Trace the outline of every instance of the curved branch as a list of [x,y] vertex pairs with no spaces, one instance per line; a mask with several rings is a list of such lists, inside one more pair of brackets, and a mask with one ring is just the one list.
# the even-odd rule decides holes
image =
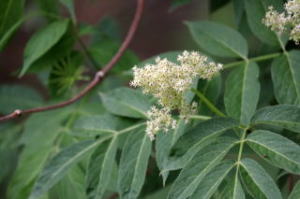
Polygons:
[[0,122],[16,118],[21,116],[25,114],[29,114],[33,113],[46,111],[61,108],[71,104],[77,101],[83,97],[84,96],[106,77],[107,74],[114,66],[124,53],[125,51],[128,47],[136,31],[140,21],[142,14],[144,6],[144,0],[137,0],[137,6],[135,14],[132,22],[128,32],[125,38],[118,51],[110,61],[107,65],[96,73],[92,81],[77,95],[66,101],[53,105],[48,106],[29,109],[25,110],[21,110],[17,109],[11,113],[2,117],[0,117]]

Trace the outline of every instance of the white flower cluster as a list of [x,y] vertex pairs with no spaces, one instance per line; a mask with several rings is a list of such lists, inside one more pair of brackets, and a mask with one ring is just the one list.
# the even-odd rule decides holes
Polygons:
[[263,19],[263,23],[274,31],[280,34],[284,32],[285,31],[289,30],[290,38],[290,39],[294,40],[298,45],[300,41],[300,0],[289,0],[285,5],[285,12],[280,13],[274,10],[275,9],[271,6],[270,5],[269,10],[266,14],[265,18]]
[[174,123],[169,120],[171,118],[171,110],[178,110],[180,114],[183,118],[190,113],[196,110],[196,104],[189,105],[185,102],[184,95],[191,87],[195,78],[211,79],[214,75],[222,69],[222,65],[210,62],[206,56],[201,55],[197,52],[191,52],[185,51],[177,57],[178,64],[172,62],[167,59],[162,59],[158,57],[155,61],[155,64],[149,64],[141,68],[134,67],[133,70],[134,74],[134,78],[130,85],[137,87],[141,87],[144,93],[152,95],[157,98],[159,103],[163,108],[160,113],[157,108],[153,108],[149,113],[149,118],[147,130],[148,135],[153,138],[156,133],[164,127],[174,126]]
[[266,14],[265,18],[263,19],[263,23],[267,26],[271,28],[271,30],[279,33],[280,34],[284,32],[286,28],[286,25],[288,21],[288,19],[285,15],[285,13],[279,13],[276,11],[274,9],[271,5],[269,8],[269,10]]
[[290,38],[296,42],[296,44],[299,44],[300,42],[300,24],[296,26],[291,30],[290,37]]
[[168,108],[165,108],[159,109],[153,106],[150,111],[147,112],[149,119],[147,122],[147,126],[146,131],[147,135],[149,136],[151,140],[154,140],[156,134],[161,130],[165,132],[167,132],[170,128],[175,129],[176,127],[176,120],[173,119]]
[[168,108],[171,110],[176,109],[180,109],[184,105],[183,101],[183,96],[184,92],[190,89],[194,79],[198,77],[205,79],[211,79],[213,75],[217,73],[222,67],[222,64],[217,64],[213,62],[209,62],[206,56],[201,55],[197,52],[190,52],[184,51],[177,59],[180,64],[174,63],[166,59],[157,58],[154,64],[149,64],[142,68],[133,67],[134,76],[134,80],[130,84],[135,87],[139,87],[143,88],[144,93],[151,94],[157,98],[161,106]]

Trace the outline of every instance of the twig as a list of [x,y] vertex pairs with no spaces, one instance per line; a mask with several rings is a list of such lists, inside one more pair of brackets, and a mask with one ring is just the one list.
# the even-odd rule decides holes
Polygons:
[[201,120],[208,120],[212,118],[210,116],[198,115],[188,115],[188,118],[192,119]]
[[128,32],[123,42],[118,51],[106,66],[102,69],[97,72],[94,77],[92,81],[77,95],[66,101],[53,105],[42,107],[35,108],[24,110],[20,110],[18,109],[9,114],[2,117],[0,117],[0,122],[1,122],[19,117],[23,115],[28,114],[56,109],[64,107],[71,104],[75,102],[84,96],[91,90],[99,83],[104,79],[107,74],[114,66],[123,54],[128,47],[136,31],[142,15],[144,4],[144,0],[137,0],[137,5],[136,12]]
[[[258,62],[267,60],[275,58],[283,54],[284,53],[279,52],[279,53],[268,54],[266,55],[250,58],[247,60],[253,62]],[[230,63],[224,65],[223,68],[224,69],[232,68],[232,67],[240,65],[246,62],[244,61],[246,60],[241,60],[243,61],[238,61]]]

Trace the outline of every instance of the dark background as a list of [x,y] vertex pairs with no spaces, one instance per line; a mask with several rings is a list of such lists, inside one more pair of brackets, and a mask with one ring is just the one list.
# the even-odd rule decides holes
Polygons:
[[[142,20],[135,37],[129,47],[142,59],[153,56],[166,51],[184,49],[193,49],[197,48],[193,42],[189,33],[183,22],[186,20],[199,20],[208,18],[209,9],[208,0],[194,0],[192,3],[182,6],[171,12],[170,8],[172,0],[146,0],[145,8]],[[34,75],[27,74],[19,80],[17,77],[17,70],[21,68],[23,59],[23,51],[26,43],[35,30],[42,26],[44,23],[36,19],[25,24],[20,28],[3,52],[0,53],[0,84],[24,84],[39,90],[44,93],[46,91]],[[125,35],[131,22],[135,10],[136,0],[75,0],[75,6],[77,21],[85,23],[95,25],[105,16],[113,17],[120,25],[123,36]],[[27,13],[34,9],[36,5],[36,1],[26,1]],[[65,8],[60,8],[62,13],[66,13]],[[85,43],[89,42],[89,38],[84,38]]]

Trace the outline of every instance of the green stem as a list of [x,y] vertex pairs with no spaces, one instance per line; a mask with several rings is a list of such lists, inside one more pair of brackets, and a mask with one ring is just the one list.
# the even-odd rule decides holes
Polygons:
[[[265,55],[252,58],[248,59],[248,61],[253,62],[258,62],[274,58],[279,56],[283,54],[280,52],[277,53],[269,54]],[[222,67],[225,69],[231,68],[232,67],[237,66],[241,64],[245,63],[245,60],[240,61],[234,62],[227,64],[226,64]]]
[[210,116],[198,115],[189,115],[188,118],[200,120],[207,120],[212,118]]
[[285,48],[285,44],[282,42],[281,37],[279,33],[276,33],[276,36],[281,48],[285,54],[287,52]]
[[244,129],[240,140],[240,145],[237,161],[238,166],[240,163],[240,161],[241,159],[244,146],[245,140],[247,129],[248,128]]
[[[237,165],[236,169],[235,178],[239,177],[238,176],[239,169],[240,165],[240,162],[241,160],[244,147],[245,139],[247,131],[247,129],[246,127],[243,131],[240,141],[240,145],[236,164]],[[236,178],[235,180],[237,180]]]
[[200,100],[204,102],[212,112],[213,112],[217,115],[223,117],[227,116],[223,113],[208,100],[201,92],[193,88],[192,87],[192,92],[193,92],[198,96]]

